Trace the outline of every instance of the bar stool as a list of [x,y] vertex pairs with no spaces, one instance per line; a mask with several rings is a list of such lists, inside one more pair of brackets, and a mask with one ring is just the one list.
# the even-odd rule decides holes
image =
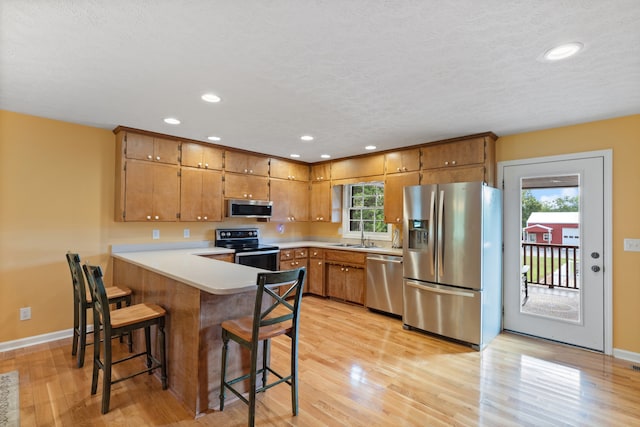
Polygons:
[[[87,329],[87,310],[92,308],[93,303],[90,294],[87,296],[86,286],[79,255],[75,253],[67,252],[66,256],[69,266],[72,278],[74,302],[74,319],[72,349],[72,355],[77,355],[77,367],[80,368],[84,366],[85,354],[85,347],[94,343],[86,341]],[[131,300],[132,290],[126,287],[111,286],[106,288],[106,294],[110,304],[115,304],[119,309],[124,301],[126,306],[131,305]],[[129,336],[129,341],[130,351],[132,351],[132,345],[131,336]]]
[[[102,278],[102,272],[99,266],[85,265],[83,267],[93,300],[94,334],[94,357],[91,394],[96,395],[99,371],[103,370],[103,391],[101,412],[105,415],[109,410],[111,385],[147,372],[151,375],[155,369],[161,368],[161,375],[162,389],[166,390],[168,386],[167,381],[165,338],[164,330],[166,311],[159,305],[147,303],[138,304],[111,311]],[[144,327],[145,339],[145,351],[117,360],[113,360],[111,338]],[[141,356],[146,356],[146,368],[125,377],[112,379],[112,366],[116,364],[131,360]],[[158,344],[160,355],[160,361],[151,354],[151,338],[150,329],[151,325],[156,325],[158,330]],[[104,347],[104,359],[101,359],[101,348],[100,341]],[[101,340],[101,330],[104,338]]]
[[[281,383],[286,383],[291,386],[292,410],[294,417],[298,412],[298,338],[300,305],[304,287],[305,267],[294,270],[264,273],[259,273],[257,277],[256,301],[253,315],[237,319],[222,322],[222,337],[223,341],[220,395],[220,410],[224,410],[225,388],[227,388],[249,406],[249,426],[255,426],[255,395]],[[291,338],[291,373],[285,377],[269,367],[269,347],[270,339],[282,335],[286,335]],[[227,381],[226,376],[227,353],[229,338],[250,350],[250,372],[237,378]],[[233,385],[237,383],[249,379],[249,399],[245,398]],[[262,367],[257,369],[259,342],[263,342]],[[269,372],[274,374],[278,379],[268,384],[267,377]],[[288,285],[287,291],[282,295],[278,295],[278,287]],[[261,375],[262,387],[256,388],[257,375]],[[293,304],[286,299],[293,297]],[[263,298],[266,294],[272,298]]]

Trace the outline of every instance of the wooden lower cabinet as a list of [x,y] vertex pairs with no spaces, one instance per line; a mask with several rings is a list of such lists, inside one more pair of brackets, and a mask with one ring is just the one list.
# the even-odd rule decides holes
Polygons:
[[364,304],[365,272],[365,264],[366,254],[359,252],[332,250],[325,250],[325,286],[327,296],[340,299],[359,304]]
[[364,304],[364,292],[365,272],[364,268],[360,267],[327,263],[326,268],[327,292],[327,296],[345,300],[359,304]]
[[324,257],[324,251],[320,249],[310,248],[309,251],[309,266],[307,272],[307,278],[305,286],[306,290],[306,293],[309,293],[320,296],[326,296],[325,289],[324,272],[325,268]]
[[[307,275],[308,273],[308,252],[307,248],[295,248],[293,249],[286,249],[280,251],[280,263],[279,270],[284,271],[291,270],[303,267],[307,268]],[[280,295],[282,295],[288,290],[289,286],[282,286],[279,291]]]

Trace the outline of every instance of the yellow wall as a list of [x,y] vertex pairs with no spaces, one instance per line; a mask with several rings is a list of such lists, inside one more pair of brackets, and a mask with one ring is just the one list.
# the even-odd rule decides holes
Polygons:
[[637,327],[640,323],[640,252],[623,252],[623,238],[640,238],[640,167],[637,162],[640,157],[640,115],[625,117],[502,137],[497,140],[497,160],[504,161],[607,149],[611,149],[613,153],[613,205],[612,209],[613,221],[613,257],[613,348],[640,353],[640,336]]
[[[72,328],[72,296],[69,272],[64,257],[66,250],[78,251],[85,260],[106,266],[107,282],[109,278],[109,254],[111,244],[159,242],[151,239],[151,229],[160,229],[162,242],[183,241],[183,228],[190,228],[192,241],[211,240],[216,227],[247,224],[240,220],[229,220],[222,223],[176,223],[158,224],[113,222],[115,139],[110,131],[4,111],[0,112],[0,343]],[[640,223],[637,218],[640,207],[640,168],[635,163],[640,156],[640,115],[522,134],[500,137],[497,146],[498,161],[510,160],[612,148],[614,153],[613,242],[614,348],[640,353],[640,338],[634,325],[640,324],[640,253],[622,252],[623,237],[640,238]],[[284,234],[279,234],[274,223],[249,222],[258,227],[266,238],[303,239],[308,236],[339,237],[336,224],[286,224]],[[32,307],[32,320],[19,322],[19,307]]]
[[[105,280],[110,282],[109,253],[112,244],[213,240],[215,227],[250,225],[259,227],[264,238],[302,240],[308,236],[308,223],[286,224],[284,234],[279,234],[276,223],[245,222],[235,219],[219,223],[123,223],[114,221],[115,137],[111,131],[19,114],[0,110],[0,343],[71,328],[73,308],[70,275],[64,254],[69,250],[79,253],[84,261],[100,264],[105,268]],[[28,306],[32,308],[32,320],[19,321],[19,308]],[[151,239],[153,228],[160,230],[160,240]],[[191,238],[183,239],[183,228],[190,228]]]

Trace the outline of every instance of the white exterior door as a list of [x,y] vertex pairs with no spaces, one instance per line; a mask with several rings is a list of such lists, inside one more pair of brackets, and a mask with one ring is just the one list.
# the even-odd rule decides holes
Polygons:
[[[605,351],[605,300],[605,283],[604,266],[610,255],[605,253],[604,218],[605,207],[603,194],[604,186],[604,158],[599,156],[569,159],[563,156],[557,160],[553,158],[523,160],[501,165],[504,189],[504,329],[588,348],[599,351]],[[521,241],[522,229],[521,215],[522,207],[522,183],[524,179],[577,175],[579,184],[580,218],[579,228],[571,233],[578,233],[578,238],[571,238],[571,244],[579,243],[580,247],[577,257],[576,272],[579,279],[579,304],[577,317],[571,320],[529,313],[523,310],[522,287],[523,246]]]

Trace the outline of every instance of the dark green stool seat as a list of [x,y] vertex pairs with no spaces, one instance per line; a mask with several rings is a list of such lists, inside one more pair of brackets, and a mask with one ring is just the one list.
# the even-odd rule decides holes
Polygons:
[[[294,417],[298,412],[298,346],[299,316],[305,276],[305,268],[287,271],[263,273],[258,273],[254,315],[222,322],[222,338],[223,342],[220,396],[220,410],[224,410],[225,388],[231,391],[249,406],[249,427],[255,424],[255,403],[257,394],[281,383],[285,383],[291,386],[292,410]],[[269,367],[269,340],[283,334],[291,338],[291,373],[285,377]],[[226,372],[228,345],[230,339],[236,342],[250,351],[250,372],[232,380],[226,380]],[[249,381],[248,399],[233,386],[248,379]],[[257,363],[260,342],[262,342],[262,367],[258,370]],[[267,382],[268,372],[273,374],[278,378],[271,383]],[[279,286],[286,286],[287,291],[282,295],[278,295]],[[261,376],[262,385],[257,387],[257,375]]]

